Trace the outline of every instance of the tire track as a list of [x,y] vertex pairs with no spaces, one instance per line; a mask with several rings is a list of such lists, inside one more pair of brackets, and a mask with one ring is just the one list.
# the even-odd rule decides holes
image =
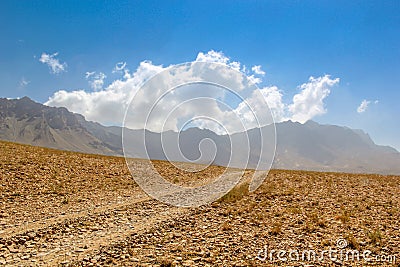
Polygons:
[[79,261],[89,254],[94,253],[102,247],[124,239],[133,233],[138,233],[144,231],[155,224],[174,217],[178,217],[187,211],[186,209],[173,207],[155,201],[148,198],[142,198],[132,202],[104,207],[92,213],[67,216],[69,218],[56,218],[46,223],[45,227],[40,224],[31,227],[28,231],[15,234],[16,231],[9,232],[7,237],[2,237],[0,240],[2,250],[0,256],[4,258],[1,262],[7,265],[40,266],[44,266],[49,265],[53,266],[61,264],[66,265],[73,261]]

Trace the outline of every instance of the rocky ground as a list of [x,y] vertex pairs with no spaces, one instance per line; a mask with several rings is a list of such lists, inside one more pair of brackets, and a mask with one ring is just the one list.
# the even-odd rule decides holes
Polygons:
[[[4,142],[0,142],[0,239],[0,265],[15,266],[258,266],[400,266],[400,198],[400,176],[362,175],[272,170],[262,186],[253,193],[248,193],[246,183],[240,185],[219,201],[197,208],[179,208],[167,205],[151,199],[137,186],[131,176],[123,158],[71,153]],[[196,174],[179,172],[167,162],[154,162],[156,168],[172,182],[188,186],[201,184],[221,173],[223,168],[213,167]],[[349,252],[360,251],[360,260],[354,255]],[[311,250],[316,252],[316,258],[308,254]]]

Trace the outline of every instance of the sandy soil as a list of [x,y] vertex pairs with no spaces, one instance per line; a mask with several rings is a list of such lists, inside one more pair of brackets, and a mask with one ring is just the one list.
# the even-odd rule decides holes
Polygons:
[[[400,199],[400,176],[392,176],[272,170],[259,190],[250,194],[242,184],[218,202],[197,208],[179,208],[167,205],[151,199],[137,186],[131,176],[123,158],[82,154],[21,145],[0,141],[0,243],[0,265],[17,266],[239,266],[400,266]],[[199,173],[183,173],[168,163],[155,161],[156,169],[172,182],[187,186],[196,186],[213,179],[224,170],[219,167],[211,167]],[[306,257],[302,261],[302,252],[316,251],[316,259]],[[349,252],[359,251],[361,258],[353,257]],[[326,253],[321,258],[321,252],[331,250],[332,258]]]

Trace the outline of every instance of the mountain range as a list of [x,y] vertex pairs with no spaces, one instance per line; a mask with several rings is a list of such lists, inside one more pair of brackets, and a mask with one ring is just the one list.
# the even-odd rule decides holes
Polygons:
[[[128,129],[116,126],[104,126],[96,122],[87,121],[82,115],[70,112],[65,108],[49,107],[33,101],[27,97],[17,99],[10,99],[0,98],[0,139],[15,142],[58,149],[88,153],[123,156],[122,133],[124,142],[129,144],[129,148],[125,147],[125,151],[130,157],[147,158],[146,151],[151,159],[167,159],[163,149],[162,144],[167,146],[177,140],[182,153],[171,147],[168,159],[175,161],[182,161],[182,155],[190,160],[200,159],[199,163],[205,163],[212,159],[203,156],[202,152],[215,149],[216,153],[213,159],[214,164],[226,166],[230,162],[238,166],[249,158],[249,167],[255,168],[259,160],[264,161],[272,160],[269,155],[260,156],[260,140],[258,133],[270,134],[273,130],[271,125],[230,136],[224,135],[218,135],[208,129],[190,128],[179,133],[171,131],[161,134],[148,131]],[[275,123],[276,131],[276,151],[272,167],[279,169],[292,169],[345,172],[364,173],[400,174],[400,153],[392,147],[376,145],[369,135],[360,130],[356,130],[346,127],[331,125],[322,125],[310,120],[303,124],[290,121]],[[240,143],[249,135],[249,143],[232,151],[229,142]],[[206,142],[201,144],[202,150],[198,148],[201,140],[212,140],[215,146]],[[265,144],[264,149],[273,150],[273,144]]]

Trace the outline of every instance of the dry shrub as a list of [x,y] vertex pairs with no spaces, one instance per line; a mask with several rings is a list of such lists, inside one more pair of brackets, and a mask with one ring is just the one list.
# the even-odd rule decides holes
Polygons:
[[221,229],[223,231],[228,231],[232,229],[232,227],[229,222],[230,221],[226,221],[222,224]]
[[359,242],[356,239],[353,234],[349,234],[345,237],[348,242],[348,247],[352,249],[356,249],[359,250],[360,248]]
[[272,228],[270,232],[270,234],[275,235],[277,235],[281,233],[282,224],[280,223],[275,223]]
[[236,186],[230,191],[227,194],[220,198],[219,202],[224,202],[228,203],[237,201],[241,199],[246,195],[248,195],[249,191],[249,184],[247,183],[242,183]]
[[371,232],[367,232],[369,233],[367,234],[371,244],[376,244],[382,240],[382,234],[380,230],[375,230]]
[[320,227],[324,227],[326,226],[326,222],[319,216],[317,212],[314,212],[309,216],[312,222],[316,225]]

